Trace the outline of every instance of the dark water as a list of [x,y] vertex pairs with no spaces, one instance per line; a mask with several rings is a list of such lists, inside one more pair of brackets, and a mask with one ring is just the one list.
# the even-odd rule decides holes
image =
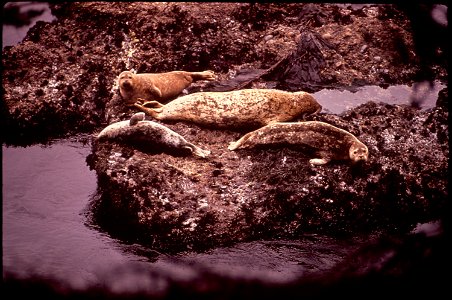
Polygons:
[[125,255],[117,242],[102,234],[85,226],[85,210],[91,195],[96,190],[96,178],[94,173],[89,170],[84,161],[90,150],[87,146],[71,141],[60,141],[46,147],[37,145],[25,148],[3,147],[2,171],[3,185],[3,271],[13,273],[18,276],[27,276],[33,274],[58,278],[77,286],[96,280],[98,271],[110,264],[118,264],[128,261],[139,261],[143,259],[130,254]]

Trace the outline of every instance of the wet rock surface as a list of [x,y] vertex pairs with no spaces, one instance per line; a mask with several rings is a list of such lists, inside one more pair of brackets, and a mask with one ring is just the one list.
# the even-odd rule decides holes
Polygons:
[[[392,5],[368,5],[357,9],[329,4],[163,3],[99,3],[52,3],[52,12],[59,18],[51,23],[38,22],[20,45],[3,49],[2,104],[2,141],[7,144],[24,145],[81,133],[96,133],[110,123],[128,119],[136,110],[123,106],[116,80],[121,71],[133,69],[138,72],[192,71],[213,70],[219,79],[214,83],[195,83],[186,92],[233,89],[245,87],[316,91],[326,87],[347,88],[362,84],[389,85],[399,83],[411,84],[419,78],[420,58],[415,54],[410,21],[403,11]],[[323,113],[310,117],[350,131],[369,147],[370,157],[366,164],[355,166],[341,162],[314,167],[309,164],[309,155],[296,149],[283,147],[264,149],[228,151],[227,144],[240,138],[246,131],[216,130],[182,122],[162,123],[198,146],[212,152],[208,158],[168,154],[157,150],[151,153],[117,143],[92,141],[93,150],[86,163],[98,174],[99,193],[92,205],[93,219],[113,236],[169,253],[191,250],[201,250],[243,241],[271,238],[295,238],[310,233],[344,236],[379,234],[405,235],[419,223],[441,220],[447,220],[449,136],[448,129],[448,88],[440,92],[436,108],[422,111],[414,107],[369,102],[339,115]],[[406,238],[388,242],[383,250],[362,254],[361,266],[373,265],[376,273],[393,279],[391,270],[425,270],[423,263],[434,261],[433,268],[441,264],[424,253],[441,248],[443,240],[425,242]],[[320,282],[332,282],[326,291],[372,281],[368,269],[339,268],[333,273],[310,281],[283,288],[301,295],[313,295],[324,287]],[[200,275],[201,286],[170,282],[162,298],[183,294],[202,294],[214,296],[228,285],[233,296],[243,282],[215,277],[207,272]],[[382,263],[386,268],[378,266],[381,257],[402,246],[425,252],[403,266],[404,259]],[[438,57],[430,62],[432,78],[443,81],[447,76],[447,60],[438,50]],[[247,282],[247,291],[262,296],[270,288]],[[271,289],[270,296],[281,293],[279,288]],[[351,275],[342,280],[338,276],[345,273]]]

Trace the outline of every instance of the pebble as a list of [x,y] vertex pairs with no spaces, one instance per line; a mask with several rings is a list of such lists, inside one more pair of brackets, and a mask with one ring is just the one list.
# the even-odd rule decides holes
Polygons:
[[273,35],[269,34],[271,35],[267,35],[264,37],[264,41],[266,42],[273,38]]
[[367,50],[368,46],[367,45],[363,45],[360,50],[361,53],[363,53]]

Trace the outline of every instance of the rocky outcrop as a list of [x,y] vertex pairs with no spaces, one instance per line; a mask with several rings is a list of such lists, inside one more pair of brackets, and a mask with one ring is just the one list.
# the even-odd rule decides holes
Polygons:
[[[2,53],[2,90],[1,123],[3,130],[2,141],[9,144],[26,144],[84,132],[90,133],[112,123],[129,117],[132,111],[125,107],[119,95],[116,80],[120,72],[133,69],[138,72],[163,72],[177,70],[195,71],[214,70],[218,77],[218,85],[224,90],[236,88],[240,85],[228,81],[247,70],[268,70],[266,80],[247,77],[251,87],[304,88],[311,92],[325,87],[348,86],[357,82],[375,84],[407,83],[412,81],[418,69],[416,58],[409,50],[413,47],[409,19],[393,5],[365,6],[356,10],[335,5],[292,3],[279,4],[215,3],[124,3],[81,2],[73,3],[51,4],[52,13],[58,18],[51,23],[38,22],[30,31],[23,42],[13,47],[5,47]],[[434,74],[438,77],[447,77],[442,60],[437,60]],[[202,89],[215,90],[218,86],[201,83],[193,86],[190,92]]]
[[[308,155],[295,149],[281,148],[229,151],[226,145],[242,136],[239,132],[208,129],[185,123],[164,124],[203,148],[211,150],[212,154],[206,159],[191,156],[177,157],[164,153],[146,153],[112,142],[93,142],[93,154],[88,159],[88,163],[97,172],[102,195],[97,203],[96,219],[113,233],[131,235],[153,248],[168,251],[180,251],[188,249],[199,249],[252,239],[276,237],[293,238],[304,233],[351,234],[376,232],[408,232],[419,222],[426,222],[439,219],[446,206],[448,174],[448,113],[445,105],[426,111],[421,111],[412,107],[370,102],[340,115],[320,114],[313,118],[350,131],[369,147],[370,161],[359,167],[340,162],[322,166],[311,167]],[[446,89],[441,92],[441,101],[448,98]]]
[[[141,72],[160,72],[178,69],[193,71],[210,69],[216,71],[220,83],[226,82],[242,69],[268,70],[265,75],[245,80],[253,87],[272,87],[276,79],[282,86],[302,82],[310,87],[335,84],[342,87],[358,80],[376,84],[412,81],[417,70],[414,57],[407,51],[412,45],[408,19],[392,5],[366,6],[356,10],[337,6],[289,3],[282,5],[229,3],[225,4],[131,3],[52,3],[52,12],[59,18],[51,23],[38,22],[20,45],[4,48],[3,59],[2,141],[6,143],[25,144],[83,132],[93,133],[113,122],[129,118],[134,110],[124,106],[115,79],[122,70],[131,69]],[[147,153],[111,142],[93,143],[93,152],[87,161],[98,174],[101,199],[97,204],[97,219],[114,232],[132,234],[147,244],[160,249],[171,250],[206,247],[249,239],[282,236],[292,237],[305,232],[349,232],[392,229],[407,230],[416,223],[437,218],[443,208],[446,191],[448,140],[445,105],[426,112],[407,107],[369,103],[338,116],[320,113],[316,118],[350,131],[369,146],[371,160],[359,169],[345,164],[311,167],[303,153],[287,148],[232,152],[227,150],[228,143],[238,139],[244,132],[220,131],[182,123],[165,124],[199,146],[213,151],[209,158],[177,157],[162,153]],[[299,57],[308,55],[316,65],[308,65]],[[438,66],[436,76],[443,77],[445,70]],[[383,43],[394,37],[400,42]]]

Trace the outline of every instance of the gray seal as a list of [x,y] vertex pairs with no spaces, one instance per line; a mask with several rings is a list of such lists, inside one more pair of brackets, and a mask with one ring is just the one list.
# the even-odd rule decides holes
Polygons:
[[226,92],[200,92],[187,95],[178,98],[164,105],[156,101],[151,101],[143,103],[135,103],[136,107],[156,119],[163,121],[181,121],[190,122],[204,126],[224,129],[245,128],[256,128],[264,126],[271,123],[288,121],[321,111],[322,107],[311,94],[304,92],[290,92],[274,89],[244,89]]
[[204,150],[189,142],[183,137],[165,126],[155,122],[144,120],[146,113],[140,112],[135,114],[128,120],[118,122],[111,124],[105,128],[96,136],[99,141],[106,140],[115,140],[123,143],[135,145],[147,150],[157,150],[162,149],[166,152],[172,152],[174,153],[186,150],[195,155],[201,157],[207,157],[211,152],[207,150]]
[[367,161],[368,159],[368,148],[351,133],[327,123],[318,121],[274,123],[248,133],[235,142],[230,143],[228,150],[235,150],[241,148],[251,148],[263,145],[280,145],[305,146],[306,149],[313,150],[315,157],[309,160],[312,165],[322,165],[334,160],[348,160],[353,163]]

